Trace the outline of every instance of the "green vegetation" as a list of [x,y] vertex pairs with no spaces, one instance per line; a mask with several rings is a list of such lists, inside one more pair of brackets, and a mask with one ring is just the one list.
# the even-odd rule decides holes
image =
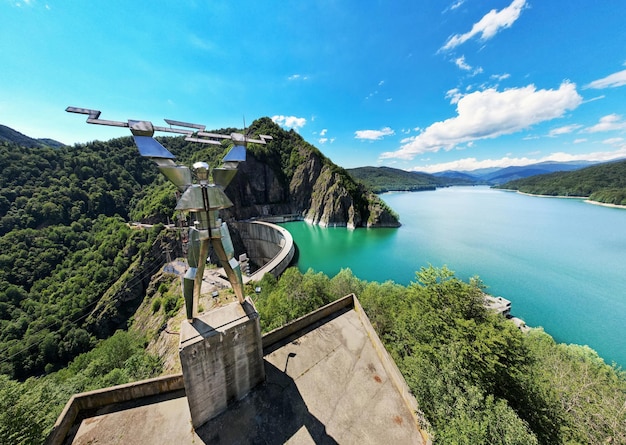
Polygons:
[[[133,230],[128,225],[129,220],[154,223],[167,221],[173,214],[176,188],[164,180],[150,160],[140,157],[131,137],[68,146],[53,148],[34,144],[30,147],[0,140],[0,373],[21,379],[59,369],[79,354],[90,350],[100,339],[109,336],[132,315],[133,306],[118,307],[111,301],[116,291],[135,293],[140,300],[148,265],[154,260],[150,251],[160,235],[161,225],[149,230]],[[191,144],[180,138],[168,138],[167,144],[182,159],[191,162],[200,157],[216,164],[228,147]],[[181,304],[163,297],[163,307],[171,311]]]
[[382,193],[390,191],[417,191],[434,190],[438,187],[454,185],[466,185],[474,183],[467,180],[435,176],[423,173],[413,172],[387,167],[361,167],[346,170],[348,174],[357,181],[363,184],[376,193]]
[[31,377],[24,382],[18,382],[0,374],[0,445],[25,445],[42,444],[47,436],[64,406],[73,394],[157,376],[161,370],[161,363],[159,358],[145,352],[145,340],[130,332],[118,331],[110,338],[102,342],[94,349],[75,358],[67,368],[40,378]]
[[498,187],[498,188],[518,190],[525,193],[555,196],[574,196],[587,197],[594,201],[611,204],[626,205],[626,161],[601,164],[570,172],[559,172],[543,175],[538,175],[509,182]]
[[594,351],[584,346],[558,344],[540,328],[523,335],[510,321],[486,310],[482,303],[483,284],[477,278],[463,283],[448,270],[429,267],[416,273],[416,282],[406,287],[391,283],[369,283],[356,279],[348,269],[331,279],[322,274],[309,271],[303,274],[291,268],[277,281],[271,277],[264,278],[260,284],[262,291],[256,302],[261,318],[264,331],[268,331],[321,305],[352,292],[357,294],[376,330],[406,379],[425,416],[424,427],[432,433],[435,444],[564,444],[583,443],[587,444],[626,443],[626,376],[624,372],[603,362]]

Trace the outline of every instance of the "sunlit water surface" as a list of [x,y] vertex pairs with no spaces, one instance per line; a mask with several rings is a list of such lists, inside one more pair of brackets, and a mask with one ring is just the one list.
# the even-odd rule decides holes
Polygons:
[[401,216],[402,227],[398,229],[368,229],[322,228],[301,222],[283,224],[292,234],[299,248],[299,267],[303,272],[310,268],[333,276],[343,268],[350,268],[357,277],[370,281],[392,280],[405,285],[415,280],[415,271],[429,264],[439,267],[445,264],[464,280],[477,274],[488,287],[487,292],[512,300],[513,315],[524,319],[529,326],[541,326],[558,341],[587,345],[595,349],[609,364],[613,361],[626,369],[626,210],[592,205],[576,199],[540,198],[481,187],[453,187],[430,192],[383,194],[382,198]]

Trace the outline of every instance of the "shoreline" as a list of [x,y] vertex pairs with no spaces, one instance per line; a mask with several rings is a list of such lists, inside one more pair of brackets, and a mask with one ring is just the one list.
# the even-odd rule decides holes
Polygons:
[[626,209],[626,205],[619,205],[607,203],[604,203],[587,199],[583,202],[590,204],[606,207],[613,208],[622,209]]
[[546,198],[572,199],[579,199],[586,203],[605,207],[621,209],[626,209],[626,205],[619,205],[590,200],[589,197],[581,196],[572,196],[550,195],[544,195],[527,193],[512,189],[499,189],[505,191],[511,191],[520,194],[533,197]]

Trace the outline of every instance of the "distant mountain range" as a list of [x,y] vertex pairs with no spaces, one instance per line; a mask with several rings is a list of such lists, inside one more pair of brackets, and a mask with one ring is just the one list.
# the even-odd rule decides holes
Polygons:
[[15,143],[19,145],[31,148],[38,147],[49,147],[56,148],[66,145],[62,143],[49,138],[35,139],[25,135],[9,127],[0,124],[0,141]]
[[503,168],[489,168],[470,171],[447,171],[430,174],[419,172],[413,172],[387,167],[363,167],[347,169],[348,173],[355,179],[363,183],[378,193],[389,191],[413,191],[432,190],[436,188],[457,185],[487,185],[498,186],[514,180],[557,172],[567,172],[585,168],[598,163],[587,161],[575,161],[573,162],[545,162],[522,166],[514,166]]
[[482,183],[492,185],[499,185],[513,180],[560,171],[572,171],[587,167],[596,164],[596,162],[588,161],[573,161],[571,162],[544,162],[522,166],[514,166],[503,168],[489,168],[470,171],[447,171],[436,173],[433,176],[442,177],[461,178],[469,180],[473,180],[477,183]]

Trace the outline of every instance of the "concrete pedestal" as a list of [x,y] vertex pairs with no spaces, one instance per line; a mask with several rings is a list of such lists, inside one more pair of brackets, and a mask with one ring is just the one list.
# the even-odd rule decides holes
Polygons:
[[228,405],[246,396],[250,390],[265,380],[265,374],[259,317],[251,300],[247,297],[243,305],[236,302],[214,310],[195,319],[190,323],[184,320],[181,326],[181,331],[179,351],[186,394],[191,414],[193,427],[197,428],[227,409]]

